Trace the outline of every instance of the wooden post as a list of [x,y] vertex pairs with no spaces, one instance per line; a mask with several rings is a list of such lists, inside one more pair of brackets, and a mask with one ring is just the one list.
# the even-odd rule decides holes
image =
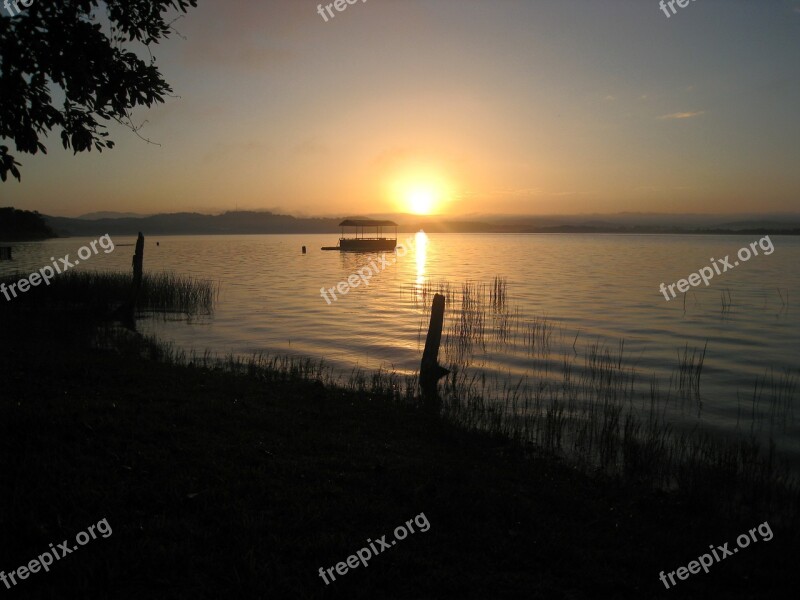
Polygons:
[[136,305],[140,291],[143,272],[143,264],[144,238],[143,234],[139,231],[135,249],[135,253],[132,260],[133,274],[132,298],[131,305],[134,310]]
[[144,236],[139,232],[132,261],[133,275],[131,291],[129,299],[124,316],[124,320],[129,327],[135,328],[135,313],[140,293],[143,271]]
[[445,297],[440,294],[435,294],[432,305],[431,317],[420,368],[420,385],[424,397],[431,400],[438,400],[437,385],[439,379],[447,375],[450,371],[438,365],[438,356],[442,333],[445,304]]

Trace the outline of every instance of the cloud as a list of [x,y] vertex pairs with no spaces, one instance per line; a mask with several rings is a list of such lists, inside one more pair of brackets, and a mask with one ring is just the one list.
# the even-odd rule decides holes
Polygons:
[[697,111],[693,112],[682,112],[674,113],[663,115],[657,118],[661,120],[683,119],[687,119],[697,117],[705,114],[705,111]]

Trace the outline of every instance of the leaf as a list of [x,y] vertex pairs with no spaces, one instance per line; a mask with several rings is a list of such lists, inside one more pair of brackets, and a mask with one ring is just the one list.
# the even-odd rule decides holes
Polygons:
[[[173,35],[174,10],[185,14],[198,0],[111,0],[105,3],[82,0],[60,0],[26,10],[25,19],[3,19],[0,23],[0,45],[3,49],[0,62],[3,102],[2,126],[4,138],[11,140],[19,152],[48,154],[41,140],[57,129],[63,148],[79,152],[114,148],[113,142],[106,141],[106,133],[99,130],[98,119],[119,121],[136,133],[130,113],[137,106],[165,102],[164,93],[171,90],[154,61],[123,45],[141,39],[145,44],[156,43]],[[9,172],[19,180],[19,170],[5,159],[8,148],[3,146],[0,155],[0,179],[7,181]],[[63,98],[57,107],[52,97]],[[105,24],[111,29],[110,37],[105,34]]]

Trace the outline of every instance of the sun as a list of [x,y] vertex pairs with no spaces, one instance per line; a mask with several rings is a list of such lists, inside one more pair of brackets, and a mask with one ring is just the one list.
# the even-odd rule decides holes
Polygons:
[[413,188],[407,193],[406,200],[409,209],[413,214],[424,215],[430,214],[434,206],[436,198],[435,192],[431,189],[427,188]]
[[390,178],[386,179],[386,197],[398,212],[419,215],[430,215],[441,214],[452,199],[453,195],[452,185],[441,173],[430,167],[417,166],[399,170]]

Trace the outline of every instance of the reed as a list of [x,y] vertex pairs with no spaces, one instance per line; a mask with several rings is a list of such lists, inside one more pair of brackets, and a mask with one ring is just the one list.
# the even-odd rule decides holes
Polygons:
[[727,288],[721,291],[721,312],[724,314],[730,312],[733,306],[732,299],[730,292]]
[[788,308],[789,302],[789,291],[787,287],[784,291],[777,287],[777,292],[779,296],[781,303],[781,308],[784,309]]
[[[666,407],[675,389],[662,392],[658,380],[652,377],[646,397],[640,397],[635,386],[635,369],[627,363],[623,342],[614,349],[594,341],[584,349],[581,369],[572,360],[562,360],[562,380],[556,383],[520,381],[513,384],[462,365],[453,364],[450,375],[441,383],[441,418],[466,430],[486,432],[515,441],[519,445],[563,458],[586,472],[596,472],[684,495],[688,501],[735,512],[745,508],[763,510],[780,518],[796,520],[800,504],[800,488],[796,472],[777,454],[772,440],[765,444],[756,438],[754,429],[748,434],[722,437],[700,427],[690,430],[679,430],[666,418]],[[133,344],[138,353],[166,363],[247,375],[264,382],[311,382],[323,390],[346,390],[389,404],[420,404],[416,374],[404,375],[392,370],[366,371],[358,368],[343,374],[324,362],[296,356],[272,356],[261,354],[244,357],[186,353],[150,338],[114,331],[109,335],[124,336],[124,341],[117,340],[114,345]],[[791,406],[797,391],[797,378],[794,374],[768,375],[758,381],[751,420],[768,419],[770,423],[791,422]],[[758,408],[767,397],[770,409],[763,418]],[[697,372],[700,353],[696,351],[693,372]]]
[[[593,368],[574,380],[568,370],[560,386],[540,386],[532,390],[506,384],[498,388],[481,384],[485,379],[461,372],[458,384],[445,389],[444,417],[469,429],[479,429],[506,436],[568,459],[583,468],[681,493],[696,501],[730,504],[727,509],[736,510],[730,498],[748,498],[750,502],[796,518],[800,491],[796,474],[787,461],[778,459],[771,438],[766,447],[753,435],[725,437],[701,428],[687,431],[677,430],[664,416],[664,399],[655,384],[651,386],[651,398],[640,408],[630,386],[631,374],[622,372],[607,349],[593,348],[587,351],[586,360]],[[783,390],[772,405],[776,411],[789,403],[787,394],[795,391],[787,379],[775,384]],[[771,422],[781,418],[770,413]]]
[[178,275],[173,272],[160,272],[144,275],[139,300],[139,310],[144,312],[161,313],[182,313],[188,315],[212,315],[219,292],[219,286],[208,280]]
[[547,356],[550,352],[550,342],[553,332],[553,328],[547,317],[534,317],[532,320],[525,323],[524,337],[524,344],[529,356]]
[[[40,309],[44,307],[80,309],[99,315],[106,314],[127,301],[131,288],[131,276],[125,273],[88,271],[68,271],[52,279],[49,286],[39,285],[9,302],[3,302],[4,307],[13,310]],[[170,272],[144,274],[137,309],[142,313],[162,314],[209,315],[213,313],[219,290],[217,285],[209,281],[180,275]],[[16,276],[10,276],[1,280],[7,284],[18,281]]]
[[680,392],[693,392],[698,398],[700,395],[700,380],[708,344],[707,340],[701,352],[697,349],[692,349],[691,356],[689,354],[688,343],[684,346],[683,353],[678,350],[678,388]]
[[443,280],[436,281],[426,280],[421,284],[401,285],[401,295],[408,295],[415,307],[421,307],[430,304],[434,295],[438,293],[444,295],[448,304],[451,300],[452,295],[450,283]]
[[[509,336],[509,344],[519,343],[561,371],[560,376],[539,380],[524,378],[512,383],[471,367],[474,351],[485,351],[487,303],[490,309],[494,292],[475,282],[462,285],[459,294],[449,300],[452,309],[447,314],[445,343],[451,374],[440,384],[442,418],[467,430],[478,430],[513,440],[522,446],[564,458],[580,468],[680,493],[695,502],[713,504],[734,511],[746,506],[796,519],[800,502],[800,488],[796,472],[776,451],[772,435],[793,426],[793,406],[798,397],[797,374],[793,371],[779,374],[767,373],[756,381],[749,410],[740,410],[742,425],[739,435],[722,435],[700,425],[691,430],[677,428],[667,417],[674,396],[698,395],[707,348],[690,350],[687,344],[678,354],[678,367],[665,392],[654,375],[644,395],[637,384],[637,370],[627,355],[623,339],[613,347],[595,340],[582,345],[543,316],[527,321],[505,301],[502,312],[511,316],[505,327],[521,327],[521,336]],[[391,370],[339,372],[322,362],[301,357],[256,355],[245,357],[188,354],[152,339],[129,336],[116,343],[141,344],[137,351],[160,361],[251,376],[267,383],[275,381],[307,381],[328,390],[344,389],[387,403],[419,403],[416,374],[403,375]],[[769,440],[757,436],[766,421],[769,425]],[[441,282],[423,293],[449,288]],[[175,281],[169,278],[160,280],[163,286]],[[100,279],[106,286],[113,277]],[[111,331],[111,337],[125,334]]]
[[495,312],[503,312],[505,308],[507,296],[507,279],[496,276],[490,289],[490,301],[492,308]]
[[[736,508],[729,498],[747,498],[753,502],[763,502],[796,516],[800,489],[797,474],[785,457],[778,457],[772,436],[793,426],[793,405],[798,399],[797,373],[791,372],[775,375],[770,372],[757,381],[750,409],[742,419],[749,422],[749,433],[734,436],[720,434],[699,422],[693,430],[678,429],[668,420],[669,405],[678,399],[691,399],[701,416],[701,382],[708,346],[689,348],[688,344],[678,351],[678,364],[665,392],[654,375],[644,396],[636,384],[636,368],[626,356],[624,339],[614,349],[598,341],[585,344],[581,353],[577,335],[564,344],[565,333],[543,316],[526,321],[504,298],[502,311],[493,320],[495,338],[511,346],[519,342],[528,356],[540,357],[543,365],[561,365],[561,381],[497,381],[472,368],[471,351],[482,348],[478,342],[486,333],[478,327],[486,307],[478,300],[484,296],[480,283],[462,285],[460,310],[451,316],[448,345],[457,351],[447,353],[451,375],[443,386],[442,417],[466,428],[489,431],[563,457],[584,468],[686,494],[689,498],[704,502],[712,498]],[[489,309],[494,310],[496,280],[489,289]],[[515,337],[506,333],[521,325],[522,335]],[[769,426],[767,441],[761,434],[765,421]],[[463,314],[467,311],[477,312],[472,316]],[[726,310],[731,306],[727,295]]]

